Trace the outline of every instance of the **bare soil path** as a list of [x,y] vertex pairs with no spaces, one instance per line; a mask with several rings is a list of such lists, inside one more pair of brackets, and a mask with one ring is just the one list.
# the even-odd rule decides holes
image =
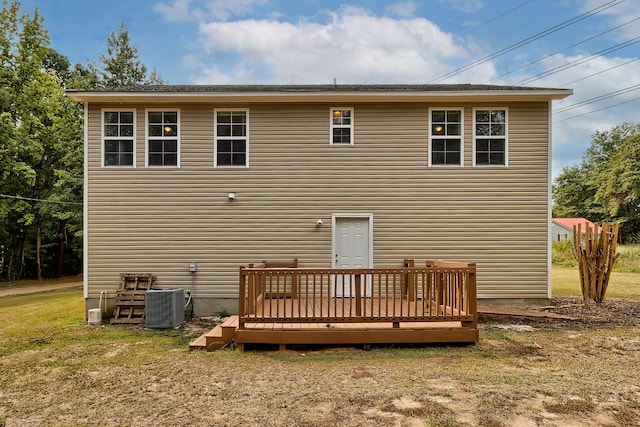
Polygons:
[[32,293],[75,288],[82,288],[83,284],[81,280],[74,279],[73,281],[58,283],[49,283],[45,282],[39,283],[6,287],[0,287],[0,297],[15,295]]

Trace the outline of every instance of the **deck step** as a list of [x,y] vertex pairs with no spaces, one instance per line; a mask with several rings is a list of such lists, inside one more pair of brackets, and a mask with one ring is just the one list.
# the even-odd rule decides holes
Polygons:
[[212,351],[217,350],[231,343],[235,338],[239,320],[238,316],[230,316],[227,320],[210,331],[203,334],[189,344],[190,350],[203,350]]

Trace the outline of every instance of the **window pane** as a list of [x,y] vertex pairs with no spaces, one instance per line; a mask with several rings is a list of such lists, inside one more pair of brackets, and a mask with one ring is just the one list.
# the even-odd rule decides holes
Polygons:
[[114,136],[119,136],[118,133],[118,126],[116,125],[105,125],[105,136],[109,137]]
[[149,143],[149,152],[156,153],[162,153],[163,151],[163,142],[160,140],[150,140]]
[[162,166],[163,164],[162,160],[163,158],[162,154],[151,154],[150,152],[149,157],[149,165],[154,166]]
[[217,130],[217,135],[219,136],[228,137],[226,136],[231,136],[231,126],[229,125],[218,125]]
[[441,164],[445,164],[445,153],[443,152],[433,152],[432,155],[432,164],[441,165]]
[[447,135],[453,136],[458,135],[460,135],[460,125],[458,124],[448,124],[447,127]]
[[447,121],[450,122],[460,122],[460,111],[447,111]]
[[446,155],[446,164],[451,165],[456,165],[460,164],[460,153],[458,152],[447,152]]
[[163,128],[164,136],[177,136],[177,126],[175,125],[164,125]]
[[233,152],[245,152],[246,150],[246,142],[244,141],[233,141]]
[[491,139],[490,142],[490,149],[492,152],[497,151],[504,151],[504,140],[500,139]]
[[112,166],[117,165],[118,159],[118,154],[116,153],[105,153],[104,160],[104,165],[107,166]]
[[486,136],[490,135],[489,130],[490,132],[490,125],[486,124],[477,124],[476,127],[476,135],[485,136]]
[[163,130],[162,125],[150,125],[148,128],[148,133],[150,137],[153,137],[162,136],[163,132]]
[[220,123],[231,123],[231,113],[229,112],[218,112],[217,118],[217,122]]
[[105,112],[104,115],[104,119],[105,123],[118,123],[119,119],[119,113],[117,112]]
[[235,166],[244,166],[246,163],[246,157],[245,153],[234,153],[232,156],[232,164]]
[[489,141],[484,139],[479,139],[477,140],[476,141],[476,151],[488,151],[489,147]]
[[481,110],[480,111],[476,111],[476,122],[481,123],[488,123],[490,120],[490,112]]
[[107,153],[118,152],[119,150],[119,145],[117,140],[105,140],[105,152]]
[[167,153],[177,153],[177,141],[175,140],[165,140],[164,143],[164,152]]
[[126,166],[130,166],[133,165],[133,154],[120,154],[120,165]]
[[444,151],[445,149],[445,140],[439,139],[435,139],[433,140],[432,141],[432,151]]
[[500,124],[492,124],[491,127],[491,135],[505,135],[505,129],[504,125]]
[[445,122],[445,117],[446,113],[445,111],[441,111],[437,110],[439,111],[432,111],[432,122],[441,122],[441,123]]
[[455,151],[460,151],[460,142],[457,140],[446,140],[445,144],[447,153],[448,152]]
[[123,140],[119,141],[119,148],[121,152],[124,152],[133,153],[133,141],[129,140]]
[[177,154],[165,154],[165,158],[164,163],[165,166],[176,166],[177,164]]
[[162,112],[148,112],[148,122],[151,123],[158,124],[162,123]]
[[505,157],[503,152],[499,152],[493,153],[494,152],[490,153],[490,163],[493,164],[500,165],[504,165],[505,163],[504,161]]
[[232,135],[235,136],[246,136],[246,126],[244,125],[233,125],[232,128]]
[[227,166],[231,165],[231,154],[229,153],[224,153],[218,152],[217,157],[217,165]]
[[485,165],[489,164],[489,154],[486,152],[480,152],[476,153],[476,164],[479,165]]
[[231,141],[227,140],[219,140],[218,143],[217,149],[218,153],[222,152],[229,153],[231,152]]
[[177,112],[165,112],[164,115],[164,123],[167,124],[177,124]]
[[243,112],[232,112],[231,115],[232,120],[231,122],[235,124],[242,124],[246,123],[246,114]]
[[134,124],[133,123],[133,112],[121,112],[120,115],[120,123]]
[[496,123],[504,123],[505,121],[506,113],[505,115],[505,110],[494,110],[492,111],[491,112],[491,122]]
[[435,135],[445,135],[445,128],[443,124],[434,124],[432,127],[432,134]]
[[130,137],[133,136],[133,126],[131,125],[121,125],[120,128],[120,136],[126,137]]

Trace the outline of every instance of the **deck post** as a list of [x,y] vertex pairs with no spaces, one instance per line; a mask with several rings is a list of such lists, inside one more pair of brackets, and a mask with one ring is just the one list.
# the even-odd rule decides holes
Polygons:
[[476,279],[476,265],[477,264],[473,263],[469,265],[469,270],[467,278],[468,280],[467,293],[466,297],[468,304],[467,313],[472,314],[473,316],[473,322],[463,322],[463,325],[469,327],[473,328],[477,328],[477,319],[478,317],[477,312]]
[[244,271],[244,267],[240,265],[239,272],[239,305],[238,309],[239,321],[239,328],[243,329],[244,325],[245,307],[246,283],[246,275]]
[[355,299],[356,307],[356,316],[362,316],[362,275],[356,273],[355,278],[355,295],[356,301]]
[[[407,296],[409,301],[415,301],[417,296],[416,293],[416,277],[414,272],[408,270],[405,276],[405,292]],[[413,259],[404,259],[404,268],[410,268],[415,267],[415,263]]]

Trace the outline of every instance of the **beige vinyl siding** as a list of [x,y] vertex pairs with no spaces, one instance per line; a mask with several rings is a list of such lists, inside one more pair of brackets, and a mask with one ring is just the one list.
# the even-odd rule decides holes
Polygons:
[[[547,298],[548,265],[548,103],[450,103],[451,107],[464,107],[464,167],[428,167],[428,107],[448,107],[440,101],[435,105],[406,103],[390,104],[379,103],[344,105],[354,108],[354,145],[329,144],[329,108],[335,104],[226,104],[126,105],[137,109],[136,168],[103,168],[100,163],[100,108],[118,108],[112,105],[91,104],[89,109],[88,280],[90,297],[117,288],[119,273],[155,273],[159,287],[192,287],[188,263],[198,263],[195,297],[237,298],[238,265],[252,262],[298,258],[301,267],[331,267],[332,213],[373,213],[374,266],[399,266],[406,256],[421,264],[427,259],[459,260],[478,263],[478,293],[480,298]],[[214,109],[249,109],[249,168],[213,168],[213,127]],[[508,167],[473,167],[473,107],[509,108]],[[145,168],[145,108],[180,109],[180,168]],[[230,201],[226,195],[236,193],[236,200]],[[316,220],[323,219],[324,225],[317,227]]]

